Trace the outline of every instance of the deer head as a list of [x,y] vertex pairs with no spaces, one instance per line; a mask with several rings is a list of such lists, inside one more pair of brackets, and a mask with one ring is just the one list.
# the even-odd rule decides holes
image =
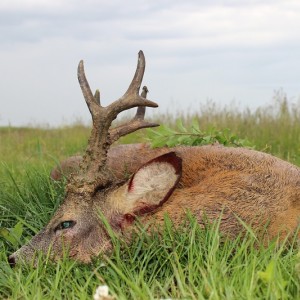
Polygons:
[[[32,261],[36,250],[46,253],[50,251],[51,258],[57,259],[63,256],[64,249],[68,249],[70,257],[88,263],[92,257],[111,248],[111,243],[108,235],[99,217],[99,210],[104,215],[114,230],[121,231],[132,223],[136,216],[152,211],[168,199],[175,187],[181,175],[181,160],[173,153],[166,154],[152,160],[140,167],[128,182],[116,179],[107,164],[107,152],[111,144],[122,136],[142,128],[158,126],[157,124],[144,121],[145,107],[158,107],[156,103],[146,99],[148,90],[145,86],[140,97],[139,92],[145,68],[145,62],[144,53],[140,51],[138,57],[136,72],[129,87],[123,96],[105,108],[100,103],[100,94],[98,90],[93,95],[85,75],[83,61],[80,61],[78,68],[78,80],[86,102],[92,117],[92,129],[87,148],[79,169],[69,177],[66,188],[65,199],[45,228],[41,231],[29,242],[9,257],[9,264],[14,265],[18,260]],[[115,128],[110,128],[113,120],[123,111],[134,107],[138,107],[135,117],[127,123]]]

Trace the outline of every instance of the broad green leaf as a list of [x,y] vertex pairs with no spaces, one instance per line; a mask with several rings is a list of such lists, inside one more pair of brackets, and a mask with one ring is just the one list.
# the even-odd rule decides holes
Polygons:
[[201,133],[201,130],[199,125],[199,121],[195,118],[193,118],[192,121],[192,129],[199,133]]
[[187,131],[187,129],[183,126],[182,119],[178,119],[176,122],[177,127],[179,130],[180,131],[184,133],[188,132]]
[[271,260],[267,267],[265,271],[259,271],[257,272],[259,279],[260,279],[266,283],[270,283],[272,280],[274,276],[275,265],[275,261],[273,260]]
[[18,222],[11,231],[11,235],[12,235],[18,240],[20,240],[21,237],[23,232],[23,224],[20,222]]

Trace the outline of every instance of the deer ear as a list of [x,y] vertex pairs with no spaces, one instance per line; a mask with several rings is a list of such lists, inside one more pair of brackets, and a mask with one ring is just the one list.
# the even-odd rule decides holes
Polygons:
[[126,194],[124,203],[126,206],[126,212],[133,215],[141,215],[152,211],[163,204],[171,195],[180,179],[182,171],[182,160],[174,152],[170,152],[152,160],[140,167],[130,180],[127,186]]

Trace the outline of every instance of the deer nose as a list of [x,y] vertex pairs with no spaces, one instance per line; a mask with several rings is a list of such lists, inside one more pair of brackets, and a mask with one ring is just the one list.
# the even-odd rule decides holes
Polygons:
[[14,256],[12,255],[11,254],[8,258],[8,262],[12,269],[16,264],[16,261]]

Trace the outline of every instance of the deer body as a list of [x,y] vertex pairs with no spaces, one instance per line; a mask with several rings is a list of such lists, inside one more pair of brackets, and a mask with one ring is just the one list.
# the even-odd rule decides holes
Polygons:
[[[51,257],[60,259],[67,244],[70,257],[87,263],[94,256],[111,249],[112,245],[106,230],[99,217],[99,211],[104,215],[114,231],[121,233],[130,232],[133,228],[137,217],[141,218],[142,224],[150,222],[160,228],[164,221],[164,217],[167,213],[175,226],[180,225],[188,211],[196,217],[200,225],[204,225],[204,218],[211,220],[221,217],[220,230],[233,237],[240,233],[243,228],[239,219],[251,226],[264,241],[280,235],[284,237],[295,232],[299,224],[300,210],[300,169],[289,163],[265,153],[243,148],[228,148],[218,145],[152,149],[146,144],[125,145],[109,148],[110,144],[121,136],[144,127],[157,126],[144,120],[144,111],[140,106],[157,106],[146,98],[147,87],[143,89],[142,98],[137,93],[141,83],[144,64],[144,56],[140,51],[137,71],[127,92],[118,100],[106,108],[101,106],[98,92],[93,96],[86,80],[81,62],[79,66],[78,77],[85,98],[93,118],[93,129],[85,156],[72,158],[62,164],[62,169],[74,171],[69,177],[64,201],[45,228],[29,242],[8,258],[12,266],[19,260],[31,261],[36,250],[47,253],[51,245]],[[109,129],[111,123],[118,113],[134,106],[139,106],[136,116],[127,124],[113,129]],[[57,169],[52,172],[52,177],[56,179],[61,176]]]
[[267,238],[271,239],[282,233],[284,237],[289,232],[294,232],[299,224],[300,210],[300,169],[286,162],[267,154],[252,150],[237,148],[228,148],[217,145],[197,147],[179,147],[175,150],[183,160],[182,178],[177,188],[169,199],[154,215],[155,219],[163,223],[163,216],[167,213],[175,224],[181,224],[187,210],[197,217],[198,223],[203,224],[203,215],[212,221],[222,216],[221,230],[233,237],[241,233],[242,227],[237,217],[249,224],[258,233],[269,223],[267,227]]
[[[199,223],[203,223],[202,218],[204,214],[212,221],[222,215],[221,229],[232,236],[236,236],[242,227],[237,218],[238,217],[247,223],[252,225],[253,229],[262,229],[265,223],[270,222],[267,228],[268,238],[273,238],[279,233],[294,232],[298,225],[300,214],[300,168],[271,155],[257,151],[243,148],[229,148],[219,145],[199,146],[195,147],[181,146],[173,148],[160,148],[152,149],[148,144],[132,144],[128,145],[121,145],[111,148],[108,154],[108,164],[115,176],[122,180],[129,178],[139,167],[158,156],[174,151],[182,160],[182,175],[176,189],[169,199],[150,216],[158,223],[164,223],[164,214],[168,214],[175,224],[180,225],[188,210],[198,218]],[[82,158],[77,157],[77,166]]]

